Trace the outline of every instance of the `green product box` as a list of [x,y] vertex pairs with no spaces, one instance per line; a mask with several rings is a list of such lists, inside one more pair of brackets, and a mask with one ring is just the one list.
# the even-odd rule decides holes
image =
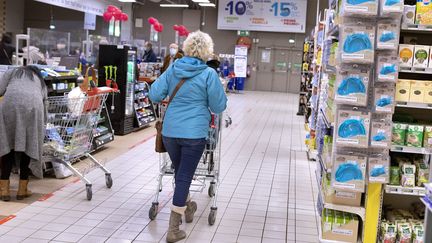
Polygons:
[[426,148],[432,148],[432,126],[425,126],[424,139],[423,147],[424,146]]
[[406,145],[410,147],[421,147],[423,146],[423,142],[424,126],[420,125],[408,125],[408,127],[406,137]]
[[405,145],[405,141],[407,130],[407,124],[394,123],[393,125],[392,132],[392,144],[404,146]]

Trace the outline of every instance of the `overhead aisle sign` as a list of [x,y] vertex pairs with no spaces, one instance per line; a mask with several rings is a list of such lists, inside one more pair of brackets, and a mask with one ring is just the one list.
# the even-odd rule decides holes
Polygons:
[[245,30],[256,31],[279,32],[305,33],[307,6],[307,0],[241,0],[237,1],[231,0],[219,0],[218,13],[218,29],[223,30]]
[[97,15],[102,16],[108,4],[106,1],[96,0],[84,0],[86,1],[80,0],[34,0],[36,1],[48,4],[71,9],[87,13],[89,13]]

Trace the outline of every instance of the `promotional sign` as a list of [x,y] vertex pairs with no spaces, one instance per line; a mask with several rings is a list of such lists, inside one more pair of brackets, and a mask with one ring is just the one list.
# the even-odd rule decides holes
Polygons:
[[36,0],[36,1],[48,4],[71,9],[87,13],[90,13],[102,16],[108,4],[104,3],[104,1],[96,0],[85,0],[87,1],[79,0]]
[[89,13],[85,13],[84,22],[84,29],[89,30],[96,30],[96,15],[94,14]]
[[255,31],[278,32],[305,33],[307,0],[241,0],[237,1],[231,0],[219,0],[218,13],[218,29],[225,30],[246,30]]
[[236,77],[241,78],[246,78],[247,74],[247,52],[248,50],[246,46],[238,45],[235,48],[234,67],[234,72]]

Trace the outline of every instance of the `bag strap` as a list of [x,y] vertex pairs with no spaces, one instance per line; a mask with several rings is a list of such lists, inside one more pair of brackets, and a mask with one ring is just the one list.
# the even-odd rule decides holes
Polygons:
[[[185,83],[186,79],[182,79],[177,85],[174,90],[172,94],[169,99],[166,109],[165,108],[165,113],[168,109],[169,105],[172,101],[183,84]],[[166,115],[164,115],[162,119],[162,121],[164,120],[165,116]]]
[[169,105],[172,101],[183,84],[185,83],[186,79],[182,79],[177,85],[174,90],[172,94],[169,99],[167,106],[167,109]]

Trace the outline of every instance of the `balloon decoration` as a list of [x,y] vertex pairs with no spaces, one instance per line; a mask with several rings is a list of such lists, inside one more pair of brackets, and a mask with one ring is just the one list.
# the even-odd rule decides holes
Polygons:
[[160,33],[161,32],[165,29],[164,28],[163,24],[159,23],[159,22],[156,18],[152,17],[151,17],[147,19],[149,20],[148,21],[150,25],[152,25],[155,31]]
[[108,22],[112,20],[114,17],[114,20],[119,21],[128,21],[129,18],[127,14],[122,12],[122,10],[113,5],[109,5],[107,8],[106,12],[103,15],[103,17],[104,21]]
[[181,25],[175,25],[174,24],[173,29],[178,32],[179,36],[183,36],[187,37],[189,34],[189,30],[187,30],[187,28],[185,26]]

